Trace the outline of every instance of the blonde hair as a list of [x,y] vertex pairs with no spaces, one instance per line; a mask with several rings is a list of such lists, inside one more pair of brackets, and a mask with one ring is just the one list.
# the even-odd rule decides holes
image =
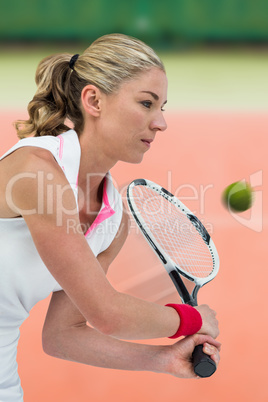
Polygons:
[[82,90],[86,85],[93,84],[106,94],[110,94],[116,92],[124,81],[134,78],[143,72],[155,67],[165,71],[163,64],[159,58],[151,48],[139,40],[122,34],[109,34],[101,37],[91,44],[76,61],[72,70],[69,64],[72,54],[60,54],[49,56],[42,60],[38,66],[35,79],[37,86],[37,91],[28,107],[29,120],[16,120],[15,125],[19,137],[51,135],[56,136],[70,128],[66,124],[66,119],[70,120],[78,134],[83,128],[84,123],[80,99]]

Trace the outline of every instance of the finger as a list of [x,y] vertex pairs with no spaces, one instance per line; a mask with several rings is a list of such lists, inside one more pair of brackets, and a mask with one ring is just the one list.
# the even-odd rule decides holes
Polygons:
[[216,347],[208,343],[206,343],[203,345],[203,349],[204,353],[208,355],[215,361],[216,365],[218,365],[220,360],[220,356],[219,351]]
[[214,346],[220,351],[221,347],[221,343],[216,340],[210,336],[209,335],[197,334],[193,336],[194,341],[196,346],[198,345],[207,343],[208,344]]
[[218,367],[218,366],[220,362],[220,356],[218,351],[216,354],[210,355],[210,357],[215,363],[217,367]]
[[203,349],[204,353],[206,353],[208,355],[212,355],[217,353],[218,351],[218,349],[214,346],[208,343],[204,343],[203,345]]

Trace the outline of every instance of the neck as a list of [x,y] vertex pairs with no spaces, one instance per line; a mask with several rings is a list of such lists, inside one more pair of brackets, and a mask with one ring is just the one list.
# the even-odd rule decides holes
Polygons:
[[113,161],[108,157],[104,154],[98,140],[98,136],[93,133],[83,131],[79,137],[79,139],[81,150],[81,156],[79,172],[78,183],[79,188],[83,190],[83,191],[86,196],[90,196],[91,199],[98,198],[99,189],[102,188],[103,180],[109,170],[115,165],[116,161]]

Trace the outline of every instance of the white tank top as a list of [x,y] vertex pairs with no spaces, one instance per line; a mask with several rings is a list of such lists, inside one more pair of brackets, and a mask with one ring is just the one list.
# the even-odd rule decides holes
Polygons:
[[[23,218],[16,218],[8,219],[2,218],[0,222],[0,402],[10,401],[15,402],[23,402],[23,393],[17,371],[16,355],[19,336],[19,327],[28,316],[31,309],[37,302],[45,298],[52,292],[61,290],[60,286],[43,263],[36,249],[28,228]],[[40,147],[50,151],[62,169],[75,194],[77,201],[77,186],[81,152],[79,141],[76,132],[71,130],[56,137],[50,136],[25,138],[21,140],[0,158],[2,159],[19,148],[26,146]],[[121,223],[123,207],[121,198],[114,186],[109,172],[105,178],[102,206],[97,217],[85,235],[87,241],[95,256],[107,249],[112,242]],[[71,231],[76,229],[70,226]]]

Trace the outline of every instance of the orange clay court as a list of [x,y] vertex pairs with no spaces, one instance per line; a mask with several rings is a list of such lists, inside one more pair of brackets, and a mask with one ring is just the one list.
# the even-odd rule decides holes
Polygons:
[[[189,208],[193,210],[208,229],[217,247],[220,258],[220,272],[213,282],[206,285],[199,293],[199,303],[207,303],[217,311],[221,331],[219,339],[222,344],[221,363],[215,375],[209,379],[195,380],[181,380],[166,375],[143,372],[127,372],[96,368],[55,359],[43,354],[41,342],[41,331],[49,299],[42,301],[35,307],[22,327],[18,355],[19,370],[26,402],[82,402],[87,401],[98,402],[109,401],[126,402],[176,402],[180,400],[207,402],[268,402],[267,373],[267,339],[268,335],[267,288],[268,275],[267,264],[268,184],[267,180],[268,166],[267,150],[268,146],[268,114],[261,107],[250,110],[246,107],[237,110],[209,108],[208,102],[202,110],[195,107],[184,109],[179,106],[165,113],[169,130],[159,135],[141,165],[118,164],[112,172],[115,181],[124,198],[127,184],[136,178],[147,178],[160,184],[178,196]],[[159,303],[180,302],[168,276],[133,222],[130,235],[120,255],[110,268],[109,279],[117,289]],[[221,193],[228,184],[241,179],[249,180],[255,188],[255,202],[251,211],[236,215],[226,211],[221,202]],[[2,98],[1,119],[1,154],[17,141],[12,123],[15,119],[25,117],[26,104],[15,110],[11,107],[7,108]],[[173,341],[162,339],[150,342],[166,344]],[[174,88],[171,96],[175,97]]]

